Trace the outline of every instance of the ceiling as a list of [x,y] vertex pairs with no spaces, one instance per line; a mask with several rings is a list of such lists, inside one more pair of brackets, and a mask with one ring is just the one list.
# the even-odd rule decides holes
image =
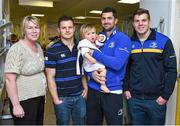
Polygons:
[[[21,22],[22,18],[27,15],[31,15],[33,13],[41,13],[46,15],[43,17],[41,17],[41,21],[48,23],[56,23],[59,17],[63,15],[66,15],[74,17],[77,16],[84,16],[97,17],[101,15],[95,14],[90,14],[89,11],[94,10],[92,9],[101,10],[107,6],[114,7],[118,13],[118,17],[121,21],[122,20],[126,18],[132,14],[134,10],[136,10],[139,6],[139,4],[123,4],[117,3],[117,0],[47,0],[49,1],[53,1],[54,8],[43,7],[23,6],[18,4],[18,0],[9,0],[10,4],[10,20],[15,24],[19,24],[17,23]],[[75,20],[76,23],[85,23],[83,22],[89,23],[87,22],[96,23],[100,23],[100,21],[99,19],[95,19],[89,18],[91,19],[79,20]]]

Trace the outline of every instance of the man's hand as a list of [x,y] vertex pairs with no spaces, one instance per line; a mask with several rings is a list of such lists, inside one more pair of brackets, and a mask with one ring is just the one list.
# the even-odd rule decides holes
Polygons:
[[93,78],[96,82],[101,83],[105,83],[106,80],[104,75],[102,75],[100,70],[97,70],[93,72],[92,75]]
[[165,105],[166,104],[167,100],[166,100],[160,96],[159,96],[156,101],[159,105]]
[[85,88],[82,93],[83,94],[81,94],[83,98],[86,98],[87,96],[88,90],[89,89]]
[[127,100],[131,98],[132,97],[130,91],[125,91],[124,93],[125,97]]
[[59,101],[53,101],[55,105],[57,105],[63,103],[63,101],[59,99],[57,100]]

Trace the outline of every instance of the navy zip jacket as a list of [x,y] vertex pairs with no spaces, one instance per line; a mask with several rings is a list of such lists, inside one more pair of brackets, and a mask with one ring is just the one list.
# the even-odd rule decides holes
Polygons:
[[[129,56],[130,54],[131,46],[131,42],[129,37],[123,33],[118,31],[118,27],[114,28],[112,33],[109,38],[106,39],[104,45],[100,48],[101,52],[97,50],[94,50],[93,55],[94,58],[105,66],[107,71],[106,76],[106,85],[110,91],[110,92],[117,91],[122,92],[122,88],[123,82],[125,75],[126,68],[128,61]],[[91,88],[96,90],[101,91],[100,86],[100,84],[99,84],[92,79],[92,74],[90,73],[88,74],[91,76],[90,80],[88,84]],[[101,33],[103,34],[107,37],[105,32]]]
[[132,42],[132,49],[127,71],[124,88],[124,91],[130,91],[132,96],[133,97],[141,99],[155,99],[161,96],[165,99],[168,100],[173,91],[175,85],[177,74],[177,66],[175,52],[172,43],[170,39],[164,35],[152,29],[150,30],[152,31],[147,40],[145,40],[143,44],[140,42],[136,34],[132,36],[131,40]]

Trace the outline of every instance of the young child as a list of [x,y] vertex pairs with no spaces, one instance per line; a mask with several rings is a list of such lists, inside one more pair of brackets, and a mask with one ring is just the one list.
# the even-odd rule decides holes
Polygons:
[[[101,35],[99,37],[96,33],[96,30],[94,25],[88,24],[84,25],[82,25],[80,29],[80,32],[82,40],[79,42],[78,47],[79,52],[78,53],[78,57],[80,54],[82,55],[84,60],[83,61],[83,67],[86,72],[91,72],[97,70],[99,70],[100,71],[102,75],[106,76],[106,71],[105,66],[94,59],[91,55],[92,50],[96,49],[100,51],[97,46],[96,44],[97,42],[98,46],[102,46],[104,44],[100,43],[105,40],[105,36]],[[100,83],[100,88],[104,93],[108,93],[110,92],[105,83]],[[77,74],[80,74],[80,69],[78,68],[79,66],[77,62]],[[78,60],[77,61],[78,63]]]

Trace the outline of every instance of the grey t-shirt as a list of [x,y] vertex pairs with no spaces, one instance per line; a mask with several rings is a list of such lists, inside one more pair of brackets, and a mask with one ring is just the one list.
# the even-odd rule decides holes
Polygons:
[[19,101],[20,101],[36,97],[45,95],[46,91],[46,85],[47,87],[46,78],[44,72],[44,59],[43,52],[39,44],[36,43],[37,49],[38,49],[38,53],[34,53],[28,46],[24,44],[22,40],[20,40],[20,41],[13,45],[10,49],[7,54],[5,65],[5,73],[15,73],[17,74],[17,78],[16,80],[18,95]]

